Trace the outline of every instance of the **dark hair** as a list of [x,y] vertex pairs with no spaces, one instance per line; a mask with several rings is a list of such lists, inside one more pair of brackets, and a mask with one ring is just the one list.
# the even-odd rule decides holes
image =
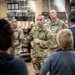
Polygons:
[[68,16],[68,17],[72,23],[75,23],[75,11],[71,11]]
[[0,19],[0,50],[4,50],[4,51],[13,46],[14,35],[13,34],[13,29],[11,27],[10,23],[4,19]]

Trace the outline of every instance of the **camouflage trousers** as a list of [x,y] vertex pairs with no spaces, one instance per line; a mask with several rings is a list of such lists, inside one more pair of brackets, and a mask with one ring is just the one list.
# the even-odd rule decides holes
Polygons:
[[20,55],[20,47],[16,48],[14,50],[14,55],[15,57],[19,57]]
[[35,75],[39,75],[39,72],[41,67],[44,62],[44,59],[46,58],[40,57],[34,57],[32,60],[33,67],[35,71]]

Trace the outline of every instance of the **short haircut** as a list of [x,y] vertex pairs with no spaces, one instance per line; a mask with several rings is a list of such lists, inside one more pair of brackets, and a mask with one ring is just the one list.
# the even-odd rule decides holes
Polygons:
[[38,14],[38,16],[45,16],[42,14]]
[[14,38],[13,29],[11,27],[10,23],[4,19],[0,19],[0,50],[3,50],[4,51],[13,46],[13,42]]
[[43,16],[41,17],[45,18],[44,15],[40,14],[37,16]]
[[12,20],[10,21],[16,20],[17,22],[17,19],[16,18],[12,18]]
[[75,23],[75,11],[71,11],[68,15],[68,20],[69,18],[71,22],[74,23]]
[[61,49],[65,50],[73,49],[73,36],[71,30],[67,29],[64,29],[60,30],[57,34],[57,42],[60,48],[63,48]]

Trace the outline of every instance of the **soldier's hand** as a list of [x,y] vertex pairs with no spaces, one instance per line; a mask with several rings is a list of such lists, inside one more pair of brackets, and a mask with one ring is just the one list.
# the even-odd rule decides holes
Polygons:
[[36,44],[39,44],[40,42],[40,40],[39,39],[35,39],[32,41]]
[[23,39],[24,38],[24,34],[22,33],[20,33],[20,39]]

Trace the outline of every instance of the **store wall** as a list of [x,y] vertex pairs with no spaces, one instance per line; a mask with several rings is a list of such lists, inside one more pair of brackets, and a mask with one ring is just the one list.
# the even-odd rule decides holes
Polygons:
[[45,18],[48,18],[49,14],[49,10],[54,9],[58,12],[58,18],[59,18],[65,21],[67,19],[67,15],[69,11],[70,13],[70,0],[42,0],[42,4],[43,2],[42,7],[42,12],[44,16],[45,14]]
[[0,18],[3,18],[7,17],[7,0],[0,0]]
[[[49,1],[49,0],[36,0],[35,3],[35,8],[36,8],[35,12],[36,10],[35,15],[35,24],[36,22],[37,15],[43,13],[41,12],[45,12],[45,13],[48,17],[48,13],[51,8],[52,10],[52,5],[51,7],[52,3],[52,0],[51,0],[50,1],[50,4]],[[7,17],[7,0],[0,0],[0,18],[3,18]],[[65,0],[66,2],[65,3],[66,11],[69,12],[70,10],[70,0]],[[54,1],[56,0],[53,0]],[[63,1],[64,0],[62,0],[62,1]]]
[[35,3],[36,8],[35,17],[35,22],[36,24],[36,19],[38,15],[42,13],[42,0],[36,0],[36,5]]
[[70,6],[70,0],[65,0],[65,4],[66,12],[70,12],[71,11]]

